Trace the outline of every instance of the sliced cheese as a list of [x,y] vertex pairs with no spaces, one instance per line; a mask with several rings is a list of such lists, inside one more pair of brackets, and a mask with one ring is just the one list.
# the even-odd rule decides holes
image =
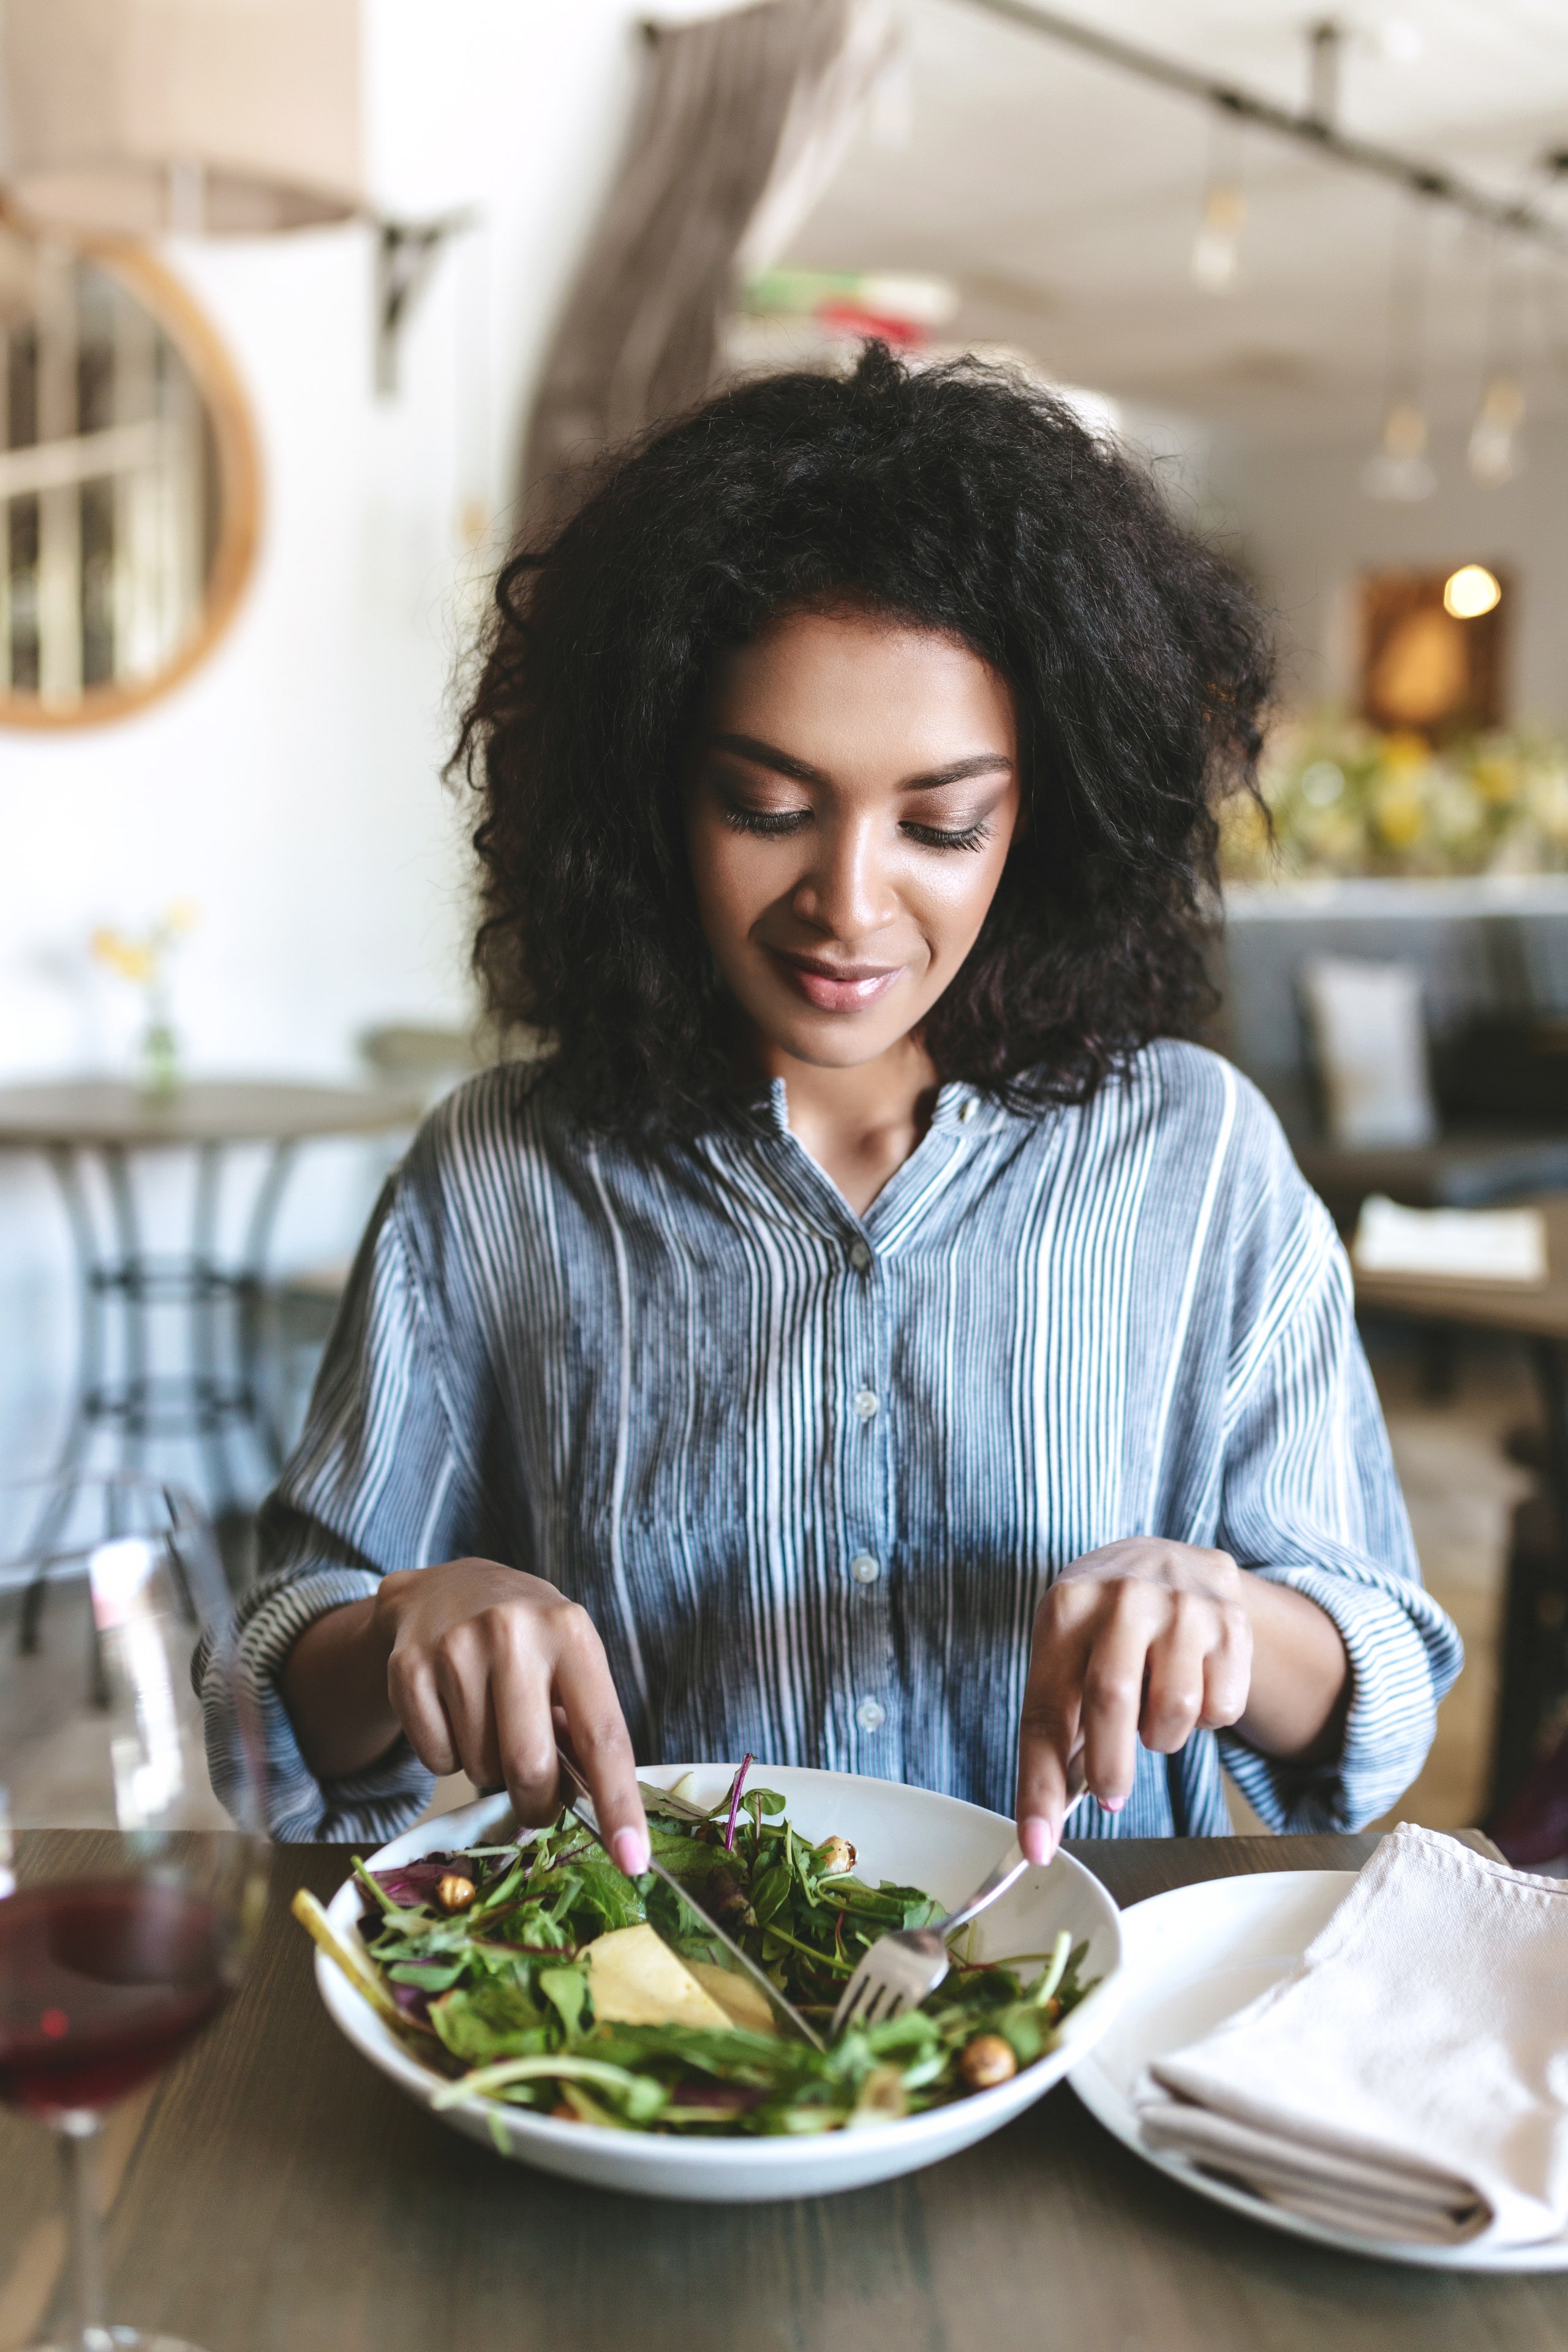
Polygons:
[[742,2030],[762,2033],[778,2033],[777,2014],[764,1993],[746,1977],[715,1963],[693,1960],[684,1965],[725,2011],[731,2022]]
[[600,2021],[637,2025],[679,2024],[705,2030],[730,2030],[732,2020],[683,1961],[661,1939],[653,1927],[646,1923],[605,1934],[585,1947],[581,1957],[587,1964],[595,2018]]

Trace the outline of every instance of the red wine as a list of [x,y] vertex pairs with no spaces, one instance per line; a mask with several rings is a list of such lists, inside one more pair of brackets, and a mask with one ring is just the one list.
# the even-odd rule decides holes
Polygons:
[[229,1991],[220,1974],[220,1920],[212,1904],[177,1885],[129,1880],[46,1885],[0,1901],[0,2098],[37,2116],[107,2106],[156,2074],[217,2011]]

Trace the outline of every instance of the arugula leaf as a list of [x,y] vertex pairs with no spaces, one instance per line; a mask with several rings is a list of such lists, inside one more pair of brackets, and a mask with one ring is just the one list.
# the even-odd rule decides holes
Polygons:
[[522,1989],[489,1980],[468,1990],[454,1990],[430,2005],[430,2021],[447,2050],[468,2064],[484,2064],[505,2057],[533,2054],[543,2048],[545,2018]]
[[386,1974],[392,1980],[411,1985],[429,1992],[441,1992],[453,1986],[463,1973],[466,1963],[460,1960],[455,1963],[430,1965],[413,1963],[398,1963],[387,1968]]
[[751,1906],[758,1925],[765,1928],[790,1903],[793,1885],[792,1874],[782,1863],[765,1870],[754,1883]]
[[579,2034],[584,2010],[588,2004],[590,1989],[585,1969],[574,1967],[552,1967],[540,1970],[537,1980],[538,1988],[560,2016],[569,2042],[575,2042]]
[[458,2104],[463,2097],[497,2093],[519,2083],[545,2080],[588,2084],[617,2100],[630,2121],[649,2122],[667,2101],[663,2084],[597,2060],[571,2054],[509,2059],[472,2073],[437,2093],[431,2104],[437,2109]]

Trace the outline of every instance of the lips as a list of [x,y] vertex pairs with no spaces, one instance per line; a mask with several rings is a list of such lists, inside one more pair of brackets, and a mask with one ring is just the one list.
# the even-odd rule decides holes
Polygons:
[[815,1009],[834,1013],[848,1013],[864,1010],[885,995],[900,976],[903,966],[881,967],[866,964],[846,964],[775,949],[770,950],[789,982]]

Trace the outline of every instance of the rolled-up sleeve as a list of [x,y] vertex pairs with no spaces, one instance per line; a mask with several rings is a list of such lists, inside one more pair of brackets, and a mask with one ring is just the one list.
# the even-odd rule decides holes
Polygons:
[[433,1779],[402,1738],[374,1765],[352,1776],[322,1778],[310,1771],[279,1689],[285,1660],[305,1628],[332,1609],[372,1594],[389,1570],[424,1566],[471,1550],[473,1483],[454,1438],[439,1351],[399,1222],[395,1177],[384,1193],[363,1241],[322,1362],[301,1441],[259,1516],[260,1577],[239,1611],[237,1643],[227,1673],[210,1657],[199,1662],[210,1770],[218,1797],[237,1811],[240,1748],[232,1672],[264,1758],[267,1825],[275,1839],[383,1842],[410,1823],[428,1801]]
[[1349,1265],[1320,1203],[1306,1197],[1293,1232],[1283,1239],[1258,1309],[1239,1347],[1228,1398],[1218,1541],[1245,1569],[1301,1592],[1325,1611],[1342,1634],[1350,1664],[1351,1689],[1340,1754],[1331,1762],[1310,1767],[1266,1757],[1233,1735],[1220,1736],[1223,1759],[1243,1793],[1271,1828],[1291,1832],[1353,1830],[1391,1806],[1417,1774],[1433,1740],[1437,1704],[1456,1680],[1464,1658],[1458,1633],[1445,1612],[1425,1589],[1377,1398],[1355,1328]]

